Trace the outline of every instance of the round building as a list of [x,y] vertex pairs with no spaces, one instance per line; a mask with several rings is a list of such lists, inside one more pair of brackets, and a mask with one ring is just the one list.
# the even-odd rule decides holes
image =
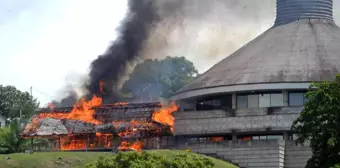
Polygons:
[[178,140],[188,143],[192,141],[202,142],[219,137],[219,140],[228,141],[252,141],[253,144],[272,140],[287,143],[295,138],[290,129],[293,121],[297,118],[307,100],[303,98],[311,83],[334,79],[336,74],[340,73],[340,30],[333,20],[333,0],[277,0],[277,11],[275,23],[271,28],[238,50],[215,65],[207,71],[179,90],[171,99],[179,101],[180,111],[175,114],[175,134]]

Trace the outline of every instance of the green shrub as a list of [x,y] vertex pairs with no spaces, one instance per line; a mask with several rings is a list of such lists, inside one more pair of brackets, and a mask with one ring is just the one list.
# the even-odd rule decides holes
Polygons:
[[189,153],[185,155],[183,154],[179,154],[172,157],[157,156],[153,154],[143,151],[142,153],[132,152],[121,152],[114,156],[110,157],[100,157],[95,163],[87,165],[87,168],[210,168],[215,167],[213,163],[210,159],[194,154]]

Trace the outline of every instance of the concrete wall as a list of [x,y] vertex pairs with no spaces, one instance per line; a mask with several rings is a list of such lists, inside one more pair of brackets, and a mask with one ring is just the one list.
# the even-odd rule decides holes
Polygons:
[[[301,107],[270,107],[268,108],[237,109],[236,108],[235,112],[229,112],[221,110],[201,111],[190,111],[180,112],[174,113],[175,121],[175,135],[182,135],[205,134],[228,133],[235,129],[237,132],[258,131],[264,131],[268,129],[281,131],[290,130],[292,123],[299,115],[303,108]],[[231,116],[232,113],[235,113],[235,116]]]
[[296,146],[295,142],[291,141],[277,140],[258,140],[256,141],[233,141],[211,142],[192,142],[182,143],[176,147],[180,149],[190,149],[194,152],[214,157],[221,159],[226,160],[242,168],[302,168],[306,165],[307,161],[312,154],[307,142],[304,146]]
[[296,145],[295,142],[291,141],[287,141],[286,143],[285,160],[285,167],[283,168],[304,168],[308,160],[312,155],[312,153],[311,148],[310,148],[308,143],[307,143],[303,145]]
[[239,142],[226,141],[217,143],[211,142],[199,143],[190,143],[186,146],[195,152],[212,156],[232,162],[240,167],[253,168],[284,168],[284,156],[285,150],[284,145],[284,141],[272,140],[268,140],[264,141],[237,141]]

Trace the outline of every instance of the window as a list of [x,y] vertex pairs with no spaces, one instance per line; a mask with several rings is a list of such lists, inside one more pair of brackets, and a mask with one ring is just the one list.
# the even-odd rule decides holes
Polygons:
[[269,140],[283,140],[283,136],[281,135],[268,135],[267,138]]
[[248,95],[248,108],[255,108],[259,107],[259,95],[257,94],[255,95]]
[[259,97],[259,107],[270,107],[270,94],[260,94]]
[[289,106],[303,106],[304,104],[304,93],[289,93]]
[[271,94],[270,97],[270,106],[273,107],[279,107],[283,106],[283,97],[282,93],[278,93],[276,94]]
[[248,106],[248,96],[247,95],[243,95],[241,96],[237,96],[237,108],[247,108]]

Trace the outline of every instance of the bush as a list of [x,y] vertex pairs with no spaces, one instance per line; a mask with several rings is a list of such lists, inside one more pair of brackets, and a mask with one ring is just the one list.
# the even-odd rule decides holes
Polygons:
[[114,156],[110,157],[100,157],[95,163],[87,165],[87,168],[210,168],[215,167],[213,163],[210,159],[194,154],[185,154],[187,155],[180,154],[170,157],[157,156],[153,154],[143,151],[142,153],[132,152],[121,152]]

